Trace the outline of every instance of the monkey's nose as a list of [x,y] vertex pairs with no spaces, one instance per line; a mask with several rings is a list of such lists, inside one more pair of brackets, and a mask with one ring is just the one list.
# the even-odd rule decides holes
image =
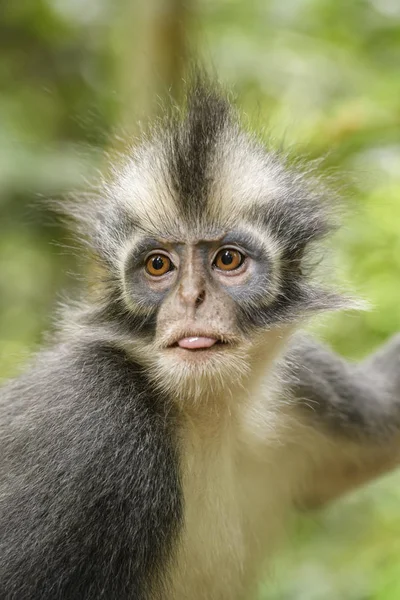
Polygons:
[[204,301],[205,297],[205,290],[204,290],[200,292],[200,293],[197,297],[195,301],[195,304],[196,308],[200,306]]
[[187,282],[185,286],[184,282],[180,287],[179,294],[181,301],[185,306],[189,308],[196,309],[204,302],[205,298],[205,290],[202,285],[194,285]]

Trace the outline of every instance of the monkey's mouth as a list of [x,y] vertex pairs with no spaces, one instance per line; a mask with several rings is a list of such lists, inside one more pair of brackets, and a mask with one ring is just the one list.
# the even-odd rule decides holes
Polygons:
[[229,342],[222,339],[218,337],[204,336],[194,336],[189,336],[178,339],[168,346],[168,348],[177,348],[181,349],[185,351],[194,352],[204,351],[228,346]]
[[181,348],[188,350],[199,350],[208,349],[212,347],[220,341],[216,338],[200,336],[192,336],[190,337],[186,337],[181,339],[177,341],[177,345]]

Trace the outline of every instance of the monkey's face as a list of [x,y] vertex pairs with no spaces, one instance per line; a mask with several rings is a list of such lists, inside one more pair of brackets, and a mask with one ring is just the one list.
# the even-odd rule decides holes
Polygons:
[[274,354],[274,349],[288,327],[308,313],[343,305],[335,295],[316,286],[309,280],[303,267],[305,250],[329,231],[327,204],[322,189],[302,173],[286,166],[283,157],[265,149],[254,138],[242,132],[225,100],[204,90],[195,90],[183,119],[171,123],[129,154],[121,168],[114,169],[114,179],[102,186],[100,202],[94,202],[95,219],[89,210],[85,223],[91,226],[93,244],[107,271],[112,288],[106,319],[116,322],[120,330],[138,340],[154,377],[171,390],[182,383],[185,390],[205,389],[200,383],[206,378],[211,388],[237,381],[254,365],[260,352]]
[[213,388],[220,382],[226,384],[238,379],[247,370],[251,352],[260,329],[266,334],[266,328],[253,325],[261,317],[262,307],[272,303],[278,284],[277,262],[265,241],[248,226],[240,228],[194,236],[190,239],[180,240],[169,238],[159,239],[143,236],[129,249],[125,265],[124,278],[126,303],[136,312],[141,311],[146,315],[151,311],[154,316],[151,349],[158,376],[168,379],[173,378],[175,383],[189,378],[215,380]]

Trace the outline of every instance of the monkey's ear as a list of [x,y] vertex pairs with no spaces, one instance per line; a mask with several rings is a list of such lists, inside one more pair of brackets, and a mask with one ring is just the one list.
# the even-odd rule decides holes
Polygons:
[[318,313],[345,310],[364,310],[368,308],[367,303],[347,295],[342,295],[332,290],[304,281],[293,280],[286,281],[272,302],[264,306],[255,306],[250,303],[242,303],[238,313],[241,326],[245,329],[255,327],[269,327],[281,324],[298,323]]
[[332,290],[326,289],[317,285],[306,284],[299,295],[299,303],[302,308],[301,312],[305,314],[320,312],[325,312],[345,310],[368,310],[370,307],[368,303],[362,299],[343,294],[338,293]]

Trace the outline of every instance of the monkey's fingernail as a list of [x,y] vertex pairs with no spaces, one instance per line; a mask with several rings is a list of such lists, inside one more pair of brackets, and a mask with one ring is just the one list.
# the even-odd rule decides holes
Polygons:
[[209,348],[213,346],[218,340],[214,338],[204,337],[187,337],[189,338],[184,338],[178,341],[179,347],[187,349],[198,349]]

